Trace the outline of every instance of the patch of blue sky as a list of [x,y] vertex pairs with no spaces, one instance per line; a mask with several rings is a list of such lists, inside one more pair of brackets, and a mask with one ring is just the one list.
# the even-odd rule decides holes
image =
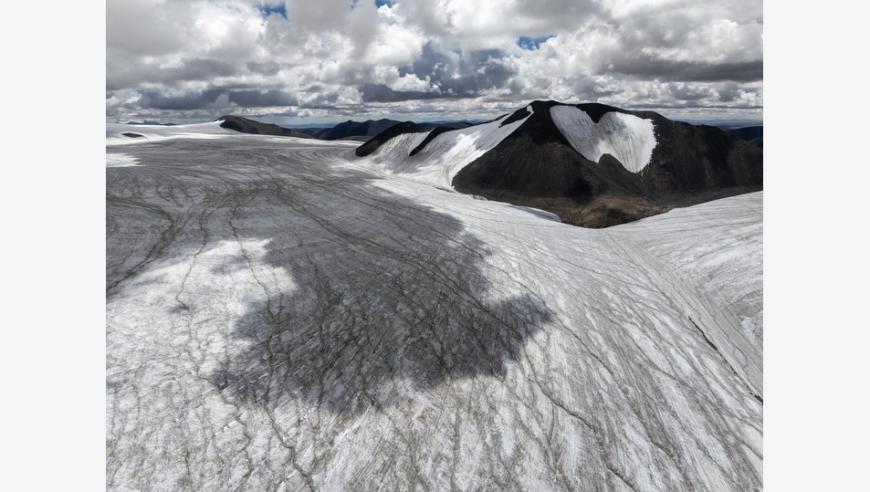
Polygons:
[[520,36],[517,41],[517,45],[522,48],[530,51],[539,49],[540,45],[544,43],[556,35],[546,35],[534,37],[524,36]]
[[258,7],[261,15],[264,20],[270,16],[276,14],[281,16],[287,20],[287,11],[284,2],[281,2],[277,4],[262,4]]

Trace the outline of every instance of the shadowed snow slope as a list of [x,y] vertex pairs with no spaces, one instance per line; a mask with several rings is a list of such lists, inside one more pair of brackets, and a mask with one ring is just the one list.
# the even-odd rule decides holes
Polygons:
[[[407,133],[391,138],[379,146],[376,152],[360,159],[359,164],[382,173],[402,175],[429,184],[449,189],[455,175],[464,167],[494,147],[523,123],[525,118],[505,124],[502,123],[509,117],[506,115],[493,121],[465,128],[445,131],[432,130],[428,132]],[[439,132],[423,148],[411,156],[411,152],[419,147],[432,132]]]
[[[306,140],[237,134],[213,139],[174,138],[106,148],[110,160],[137,165],[106,168],[107,219],[107,489],[112,490],[685,490],[757,490],[762,487],[761,304],[761,193],[742,195],[603,230],[579,228],[552,221],[531,210],[438,189],[451,174],[399,163],[424,177],[423,182],[393,174],[387,161],[359,164],[350,145],[316,145]],[[473,155],[487,136],[460,132],[445,151],[464,145],[455,155]]]
[[652,121],[628,114],[609,112],[602,116],[598,123],[594,122],[587,113],[573,106],[556,105],[550,108],[550,113],[556,125],[575,150],[592,162],[598,162],[602,155],[606,153],[615,157],[623,167],[636,174],[649,164],[656,143]]

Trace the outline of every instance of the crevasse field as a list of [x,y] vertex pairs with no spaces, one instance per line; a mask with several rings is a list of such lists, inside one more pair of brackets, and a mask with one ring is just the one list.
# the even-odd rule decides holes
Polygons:
[[[762,193],[721,199],[608,229],[586,229],[563,224],[547,212],[477,199],[448,189],[455,167],[406,170],[384,156],[355,159],[351,143],[237,134],[210,124],[181,127],[109,126],[107,146],[107,484],[112,490],[756,490],[762,485]],[[455,152],[453,163],[466,161],[499,136],[460,136],[438,155]],[[588,133],[597,131],[575,114],[564,114],[560,121]],[[641,150],[650,144],[643,127],[629,122]],[[642,169],[644,154],[631,149],[629,161]],[[142,139],[119,136],[122,131],[141,132]]]

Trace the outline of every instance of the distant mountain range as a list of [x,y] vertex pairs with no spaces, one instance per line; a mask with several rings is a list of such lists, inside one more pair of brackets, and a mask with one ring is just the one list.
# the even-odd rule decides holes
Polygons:
[[139,122],[133,121],[129,121],[125,124],[130,125],[143,125],[164,126],[175,126],[175,123],[163,123],[159,121],[153,120],[144,120]]
[[763,126],[749,126],[751,127],[746,127],[728,130],[728,133],[735,137],[749,142],[763,148]]
[[[232,129],[244,133],[283,136],[293,136],[299,138],[315,138],[327,140],[350,139],[366,141],[387,129],[400,123],[410,123],[390,119],[368,120],[359,122],[351,120],[338,124],[332,127],[322,127],[316,126],[292,128],[282,127],[275,124],[264,123],[237,115],[227,115],[217,118],[226,122],[222,127]],[[725,131],[738,138],[762,147],[763,126],[751,126],[736,128],[721,126]],[[463,128],[479,124],[484,121],[470,120],[460,121],[443,121],[415,123],[421,131],[428,131],[436,128],[451,129]],[[165,123],[154,120],[144,120],[142,121],[127,121],[128,125],[173,126],[177,123]]]
[[[360,122],[349,120],[331,127],[315,128],[301,128],[291,129],[268,123],[263,123],[236,115],[221,116],[218,120],[223,120],[222,127],[231,129],[245,133],[282,136],[291,136],[301,138],[314,138],[326,140],[352,139],[364,141],[402,122],[389,119],[369,120]],[[453,129],[468,127],[475,123],[468,121],[455,121],[453,122],[445,122],[421,123],[417,126],[422,130],[430,130],[437,127],[445,127]]]
[[[343,139],[353,137],[372,137],[402,122],[396,120],[386,119],[361,121],[359,122],[349,120],[330,128],[321,128],[299,129],[302,131],[316,138],[327,140]],[[439,123],[421,123],[417,125],[421,128],[428,130],[432,129],[438,126],[446,125],[452,128],[462,128],[473,125],[472,123],[463,121],[438,124]]]
[[283,136],[302,138],[314,138],[310,134],[281,127],[275,124],[263,123],[239,116],[231,115],[226,115],[216,119],[221,122],[220,127],[238,131],[244,133],[264,135]]

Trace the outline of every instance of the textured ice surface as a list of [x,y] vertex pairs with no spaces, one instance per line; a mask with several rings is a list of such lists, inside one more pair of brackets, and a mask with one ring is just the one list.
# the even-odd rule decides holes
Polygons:
[[[615,235],[627,235],[644,250],[661,262],[664,269],[680,277],[681,281],[689,283],[699,296],[721,311],[721,316],[727,317],[731,325],[744,327],[743,336],[752,339],[748,343],[758,351],[754,358],[761,360],[763,311],[762,306],[762,193],[754,193],[733,199],[723,199],[692,207],[677,209],[654,219],[647,219],[609,229]],[[728,219],[715,221],[707,219],[712,215]]]
[[611,154],[628,170],[636,174],[649,164],[656,141],[652,121],[632,115],[615,112],[605,113],[596,124],[585,112],[574,106],[556,105],[549,108],[553,121],[575,150],[589,160],[597,163],[603,154]]
[[[762,403],[758,389],[734,355],[746,319],[756,317],[760,335],[761,251],[761,193],[732,197],[604,230],[578,228],[542,218],[521,208],[447,191],[417,181],[376,173],[352,159],[352,145],[238,135],[209,140],[179,138],[106,149],[136,158],[137,166],[107,168],[107,483],[110,490],[396,490],[419,489],[504,490],[756,490],[762,487]],[[760,356],[760,338],[744,336],[751,349]]]
[[521,125],[528,117],[513,122],[503,126],[500,123],[510,116],[507,115],[492,122],[442,133],[437,136],[420,152],[413,156],[408,154],[426,138],[427,132],[400,135],[388,141],[367,157],[357,159],[359,164],[384,174],[396,174],[422,182],[447,189],[452,188],[452,179],[460,170],[494,147]]
[[[191,138],[202,139],[217,138],[222,136],[237,135],[238,132],[220,127],[221,121],[183,125],[144,125],[107,123],[106,128],[107,145],[138,144],[175,138]],[[141,135],[141,137],[133,137],[122,135],[125,133],[131,133]]]
[[118,152],[114,153],[107,153],[106,158],[106,167],[126,167],[133,166],[137,165],[137,159],[134,157],[123,153]]

